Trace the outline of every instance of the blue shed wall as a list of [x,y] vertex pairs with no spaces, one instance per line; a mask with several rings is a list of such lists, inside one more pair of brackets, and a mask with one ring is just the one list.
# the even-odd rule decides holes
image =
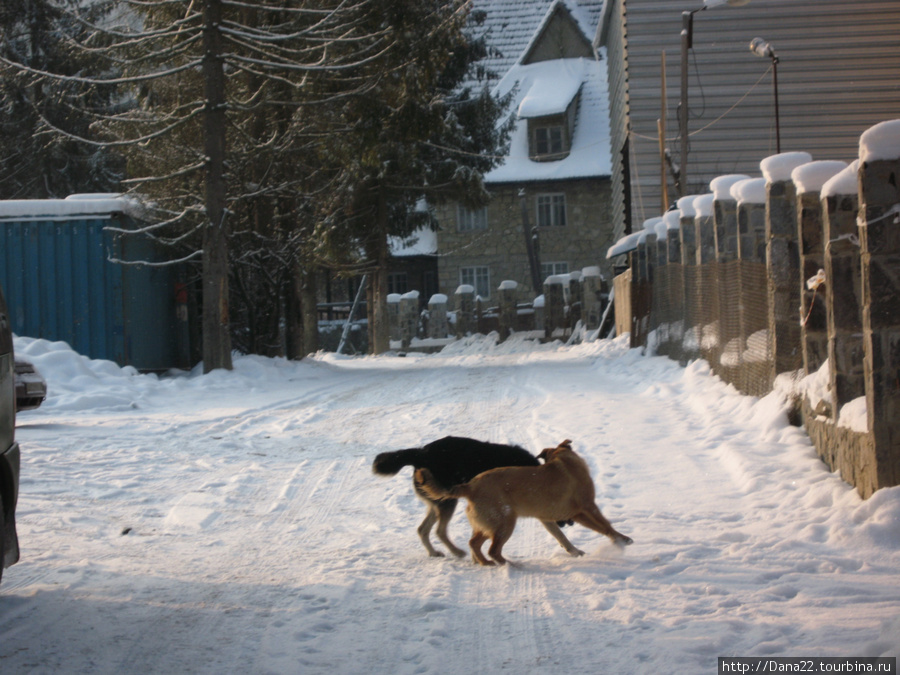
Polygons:
[[60,220],[29,220],[0,222],[0,260],[3,264],[0,280],[6,290],[13,331],[19,335],[68,342],[76,351],[92,358],[107,359],[143,370],[163,370],[174,367],[189,367],[185,339],[187,326],[175,317],[175,283],[180,272],[179,268],[124,265],[111,262],[110,258],[125,260],[154,260],[162,258],[150,240],[136,236],[116,236],[104,229],[113,222],[120,228],[122,223],[105,218]]

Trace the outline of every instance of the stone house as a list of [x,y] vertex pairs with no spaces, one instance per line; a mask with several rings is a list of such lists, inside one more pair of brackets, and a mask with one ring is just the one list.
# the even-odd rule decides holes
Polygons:
[[599,0],[476,0],[474,10],[485,10],[487,37],[493,51],[484,66],[498,78],[493,90],[500,95],[513,94],[510,114],[516,118],[508,155],[484,178],[492,199],[486,207],[474,211],[455,203],[436,206],[439,291],[451,296],[460,285],[472,285],[483,299],[494,299],[498,287],[505,279],[518,282],[522,301],[540,295],[543,280],[550,275],[579,271],[585,267],[608,265],[604,254],[614,240],[609,216],[610,166],[608,100],[603,49],[598,52],[592,45],[603,3]]

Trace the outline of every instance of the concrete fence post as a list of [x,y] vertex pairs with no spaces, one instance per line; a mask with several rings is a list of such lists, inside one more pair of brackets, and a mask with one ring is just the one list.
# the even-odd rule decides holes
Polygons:
[[475,319],[475,289],[470,285],[459,285],[455,293],[457,309],[456,330],[456,334],[459,339],[475,332],[476,328]]
[[573,327],[582,320],[584,299],[583,288],[582,273],[578,270],[569,273],[568,297],[569,315],[569,325]]
[[854,161],[824,184],[820,196],[825,213],[824,225],[825,249],[824,259],[828,341],[827,354],[830,366],[830,378],[833,403],[833,419],[837,420],[842,406],[865,395],[864,355],[862,333],[862,280],[858,217],[859,208],[858,161]]
[[449,333],[449,326],[447,310],[448,300],[447,296],[443,294],[435,294],[429,299],[428,306],[428,328],[427,337],[435,339],[446,338]]
[[764,252],[762,261],[765,265],[766,285],[765,291],[766,307],[766,387],[770,389],[778,373],[798,371],[802,364],[802,354],[798,316],[799,292],[799,257],[795,206],[796,192],[789,173],[799,165],[811,161],[809,153],[784,153],[765,158],[760,165],[765,180]]
[[736,384],[743,348],[740,330],[740,287],[739,263],[737,262],[738,244],[738,231],[737,202],[731,195],[731,188],[735,183],[750,178],[742,174],[728,174],[713,179],[710,184],[714,197],[713,206],[716,236],[717,284],[718,288],[720,353],[715,363],[711,364],[713,371],[720,375],[725,381]]
[[402,339],[400,323],[400,310],[401,294],[389,294],[387,297],[387,307],[389,327],[389,339],[398,343]]
[[683,308],[684,322],[679,362],[683,365],[691,360],[699,358],[700,337],[699,300],[699,277],[697,265],[697,228],[692,203],[693,197],[682,197],[678,202],[680,217],[680,243],[683,280]]
[[713,207],[714,195],[710,193],[694,198],[692,205],[695,213],[697,269],[698,297],[701,301],[697,314],[699,322],[699,347],[701,356],[709,363],[715,363],[720,353],[719,323],[718,318],[719,312],[716,257],[716,228]]
[[828,328],[827,321],[828,309],[827,290],[831,284],[826,280],[823,286],[818,277],[819,269],[825,269],[825,256],[827,240],[824,205],[820,195],[824,184],[836,174],[846,167],[845,162],[817,161],[798,166],[792,173],[792,178],[797,194],[795,208],[799,249],[799,278],[796,283],[799,294],[799,327],[800,325],[803,368],[806,374],[817,372],[828,357]]
[[504,280],[500,285],[498,290],[499,306],[499,333],[501,342],[506,340],[511,334],[515,332],[518,314],[518,283],[512,280]]
[[543,288],[544,292],[545,308],[544,323],[545,337],[548,339],[552,338],[554,332],[558,329],[564,328],[566,323],[566,310],[564,294],[564,281],[563,277],[554,275],[549,277],[545,280]]
[[608,291],[599,267],[593,266],[582,269],[582,288],[583,302],[582,319],[587,330],[595,330],[599,328],[604,308],[603,299],[603,294]]
[[743,351],[740,356],[741,370],[737,387],[743,393],[753,395],[764,395],[770,390],[772,384],[768,365],[771,359],[769,339],[768,285],[766,265],[766,207],[767,199],[765,178],[755,178],[735,183],[730,190],[738,205],[738,258],[740,262],[740,334]]
[[770,360],[769,365],[769,380],[771,386],[778,374],[797,371],[803,366],[801,332],[798,307],[800,300],[800,259],[797,220],[797,194],[795,185],[791,179],[793,170],[812,161],[811,154],[804,152],[791,152],[770,156],[761,162],[761,169],[766,180],[766,251],[768,323]]
[[862,313],[868,425],[874,441],[874,457],[860,458],[859,490],[864,497],[880,488],[900,484],[900,338],[900,119],[873,126],[863,134],[860,141],[859,190],[859,226],[862,262]]
[[419,292],[414,290],[402,295],[399,307],[400,321],[401,341],[403,349],[408,349],[413,339],[417,337],[418,332],[419,310]]

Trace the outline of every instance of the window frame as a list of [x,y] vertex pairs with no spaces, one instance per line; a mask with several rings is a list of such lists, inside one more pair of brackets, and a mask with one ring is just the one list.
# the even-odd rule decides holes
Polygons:
[[[489,299],[491,296],[491,285],[490,281],[491,273],[489,266],[479,265],[469,265],[459,267],[459,275],[460,285],[467,285],[472,286],[475,290],[476,295],[484,299]],[[483,287],[486,291],[486,293],[479,292],[479,281],[483,282]]]
[[552,262],[541,262],[541,271],[544,281],[551,276],[557,276],[569,274],[569,263],[564,261],[556,261]]
[[561,192],[553,193],[538,193],[535,197],[536,219],[537,226],[543,228],[562,227],[566,227],[568,223],[567,214],[567,201],[565,193]]
[[488,222],[487,205],[478,209],[470,209],[458,203],[457,206],[457,232],[470,232],[488,230]]
[[534,125],[533,134],[533,144],[535,156],[540,157],[556,157],[564,155],[566,152],[565,131],[563,123],[545,123]]

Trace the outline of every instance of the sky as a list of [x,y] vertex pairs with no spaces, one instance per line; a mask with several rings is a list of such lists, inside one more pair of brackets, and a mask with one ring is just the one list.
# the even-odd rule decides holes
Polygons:
[[[349,357],[320,353],[299,361],[236,355],[234,370],[148,375],[78,355],[63,343],[17,337],[15,352],[32,360],[48,381],[49,396],[41,408],[19,414],[17,436],[23,450],[18,517],[22,561],[5,571],[0,591],[0,666],[4,673],[470,673],[474,670],[518,673],[711,673],[719,656],[898,656],[900,643],[900,488],[882,489],[866,501],[819,460],[804,430],[788,424],[783,394],[747,398],[716,378],[703,361],[680,365],[630,348],[626,337],[571,345],[479,336],[453,343],[440,353]],[[449,434],[520,445],[535,453],[569,438],[591,469],[602,513],[635,543],[622,550],[580,525],[565,530],[585,557],[569,557],[535,520],[522,519],[503,551],[511,565],[485,569],[464,558],[428,558],[415,532],[426,510],[412,492],[409,467],[394,477],[375,476],[370,469],[376,453],[423,444]],[[449,529],[452,540],[465,549],[470,530],[461,505]]]

